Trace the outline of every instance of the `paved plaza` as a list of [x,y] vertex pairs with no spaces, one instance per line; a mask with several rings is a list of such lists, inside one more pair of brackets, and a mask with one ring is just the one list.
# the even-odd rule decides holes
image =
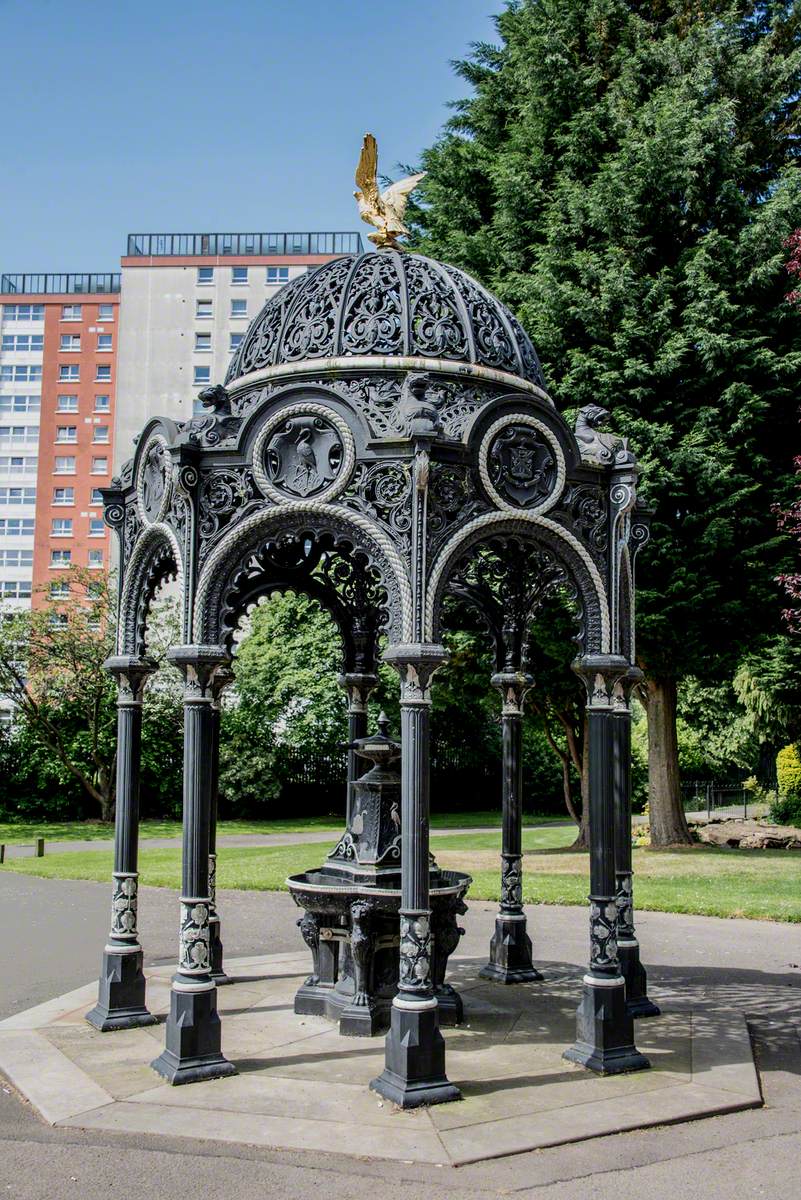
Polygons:
[[[47,1044],[81,1074],[91,1058],[97,1090],[94,1121],[57,1111],[77,1102],[73,1088],[58,1089],[48,1118],[70,1123],[51,1127],[9,1085],[0,1094],[0,1188],[11,1197],[103,1196],[130,1182],[144,1198],[175,1194],[188,1171],[203,1195],[300,1197],[324,1183],[330,1197],[407,1196],[629,1197],[738,1197],[794,1193],[801,1140],[801,993],[797,929],[779,924],[642,914],[639,923],[655,996],[666,1009],[665,1019],[639,1024],[639,1043],[655,1060],[655,1071],[621,1080],[599,1080],[560,1060],[561,1039],[569,1040],[572,1009],[586,949],[585,911],[577,908],[530,908],[527,916],[547,982],[520,990],[477,983],[474,970],[487,946],[495,905],[472,904],[454,978],[465,992],[467,1027],[447,1033],[452,1076],[465,1084],[465,1101],[423,1113],[397,1113],[364,1088],[381,1059],[381,1043],[339,1039],[323,1021],[292,1015],[290,999],[307,959],[299,952],[296,910],[287,896],[273,893],[222,893],[221,902],[227,951],[243,982],[220,992],[225,1048],[244,1067],[237,1078],[177,1090],[164,1087],[146,1064],[158,1048],[162,1030],[98,1035],[80,1020],[106,930],[108,891],[103,885],[0,875],[3,944],[16,968],[5,975],[0,996],[3,1017],[15,1014],[18,1035],[26,1035],[26,1010],[80,988],[75,1004],[51,1010]],[[647,1122],[647,1107],[692,1087],[709,1088],[689,1074],[720,1036],[727,1042],[722,1064],[741,1079],[713,1089],[729,1093],[731,1109],[755,1102],[742,1088],[749,1050],[737,1020],[748,1014],[764,1106],[690,1122],[604,1135],[603,1120],[615,1129]],[[167,891],[143,888],[141,924],[154,1007],[163,1010],[175,941],[175,897]],[[356,1122],[371,1151],[352,1158],[343,1130]],[[506,1050],[495,1073],[487,1069],[489,1045],[504,1025]],[[482,1140],[492,1124],[498,1158],[481,1162]],[[245,1115],[251,1121],[249,1137],[230,1137],[231,1122]],[[582,1099],[552,1117],[568,1088],[582,1089]],[[691,1045],[693,1029],[708,1031],[694,1065]],[[203,1091],[214,1091],[214,1111],[204,1111]],[[38,1075],[37,1064],[22,1056],[23,1069]],[[395,1142],[386,1158],[387,1129]],[[575,1135],[586,1140],[554,1146]]]

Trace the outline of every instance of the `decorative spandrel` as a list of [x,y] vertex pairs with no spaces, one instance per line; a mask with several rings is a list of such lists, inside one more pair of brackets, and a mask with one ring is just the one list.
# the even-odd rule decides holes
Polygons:
[[497,492],[509,503],[523,509],[533,508],[552,493],[556,480],[557,464],[553,449],[541,434],[530,426],[520,423],[514,423],[501,430],[489,445],[487,463],[489,476]]

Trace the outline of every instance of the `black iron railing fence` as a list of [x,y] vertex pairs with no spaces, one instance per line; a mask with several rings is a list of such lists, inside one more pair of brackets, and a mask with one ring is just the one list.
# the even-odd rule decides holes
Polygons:
[[746,788],[742,780],[723,782],[712,780],[692,780],[683,782],[681,786],[684,812],[704,814],[709,817],[729,811],[734,815],[747,817],[749,813],[749,806],[754,807],[754,797],[752,791]]

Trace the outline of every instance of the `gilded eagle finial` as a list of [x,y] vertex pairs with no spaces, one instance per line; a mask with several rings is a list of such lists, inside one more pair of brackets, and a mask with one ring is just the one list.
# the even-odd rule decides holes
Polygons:
[[379,191],[377,172],[378,162],[377,142],[373,134],[367,133],[364,137],[363,144],[354,179],[359,188],[354,193],[362,220],[376,227],[376,231],[367,236],[378,248],[403,249],[398,243],[397,238],[410,232],[402,219],[406,209],[409,195],[424,177],[425,172],[406,177],[388,186],[383,192]]

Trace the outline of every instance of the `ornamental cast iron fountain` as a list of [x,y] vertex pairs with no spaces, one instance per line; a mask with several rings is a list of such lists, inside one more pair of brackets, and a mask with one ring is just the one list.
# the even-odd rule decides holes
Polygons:
[[287,883],[294,900],[305,912],[298,924],[312,955],[313,971],[295,995],[295,1013],[325,1016],[337,1020],[342,1035],[369,1036],[389,1028],[392,1002],[398,990],[399,972],[431,973],[442,1025],[459,1024],[463,1014],[461,997],[445,980],[447,963],[463,932],[455,918],[467,911],[463,898],[472,879],[465,873],[439,870],[431,855],[428,869],[431,916],[431,948],[429,961],[422,915],[410,929],[403,949],[400,944],[399,915],[401,900],[401,777],[392,765],[401,757],[401,746],[387,735],[388,721],[383,712],[378,720],[379,734],[354,740],[348,748],[374,766],[353,783],[353,796],[347,829],[322,867],[289,877]]

